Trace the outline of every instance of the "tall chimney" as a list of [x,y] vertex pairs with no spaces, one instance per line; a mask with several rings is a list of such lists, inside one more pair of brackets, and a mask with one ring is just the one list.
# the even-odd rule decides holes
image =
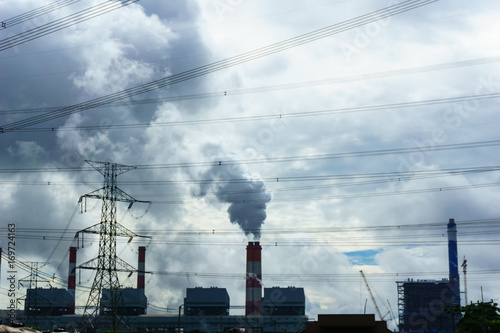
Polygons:
[[453,300],[452,303],[456,305],[460,305],[460,291],[459,284],[458,261],[457,238],[457,232],[456,225],[454,219],[449,219],[449,222],[447,226],[448,240],[449,267],[449,279],[450,281]]
[[261,313],[262,283],[261,285],[262,278],[261,271],[261,247],[259,242],[249,242],[247,248],[247,263],[246,286],[246,298],[245,315],[260,315]]
[[69,262],[68,285],[68,291],[72,298],[73,302],[72,307],[68,308],[67,314],[75,314],[75,299],[76,295],[75,291],[76,285],[76,260],[77,248],[75,247],[70,247],[69,252],[70,252],[69,257]]
[[141,289],[144,290],[145,288],[145,257],[146,247],[142,246],[139,247],[138,264],[137,287],[137,289]]

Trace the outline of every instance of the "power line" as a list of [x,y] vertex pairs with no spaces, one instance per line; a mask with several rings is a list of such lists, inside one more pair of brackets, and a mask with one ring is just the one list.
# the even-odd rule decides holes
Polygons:
[[[397,240],[396,237],[380,238],[375,235],[373,237],[355,238],[329,239],[325,238],[319,239],[310,238],[298,239],[281,239],[266,241],[265,239],[261,240],[261,244],[272,247],[320,247],[343,248],[356,248],[369,249],[387,247],[416,247],[439,246],[445,246],[449,242],[444,239],[429,239],[438,237],[438,234],[431,237],[427,236],[426,239],[412,239],[417,238],[406,234],[406,238]],[[223,247],[241,247],[247,244],[237,236],[233,239],[201,240],[197,238],[189,239],[155,239],[149,244],[162,245],[166,245],[208,247],[218,246]],[[467,239],[461,240],[457,243],[462,246],[483,246],[496,245],[500,244],[500,239]],[[31,236],[19,236],[18,239],[28,239],[34,241],[48,241],[60,238],[33,235]],[[90,239],[85,239],[85,245],[86,247],[98,241],[95,236]],[[465,234],[463,236],[486,236],[492,234],[488,232],[481,232],[483,233]],[[65,241],[72,241],[71,237],[62,237],[61,239]],[[126,240],[117,243],[128,244]]]
[[[279,163],[299,161],[310,161],[360,157],[378,156],[429,151],[442,151],[492,147],[500,145],[500,140],[490,140],[488,141],[482,141],[459,143],[421,147],[421,146],[402,148],[393,148],[337,153],[275,157],[248,159],[219,160],[213,161],[191,162],[156,164],[149,164],[137,165],[137,170],[145,170],[200,167],[215,166],[219,166],[223,167],[228,166],[246,164],[256,164]],[[84,172],[92,170],[91,168],[79,167],[53,167],[51,168],[4,168],[0,169],[0,173],[35,173]]]
[[223,60],[189,70],[118,92],[103,96],[89,101],[64,108],[4,125],[0,128],[0,132],[4,133],[18,130],[51,120],[105,105],[148,92],[225,69],[254,60],[292,48],[318,40],[350,29],[405,12],[437,1],[439,0],[407,0],[395,5],[336,24],[301,35],[248,52]]
[[[389,71],[371,73],[360,75],[325,79],[284,84],[233,90],[229,89],[222,91],[183,95],[161,98],[153,98],[138,100],[131,100],[124,102],[115,102],[99,107],[128,106],[148,104],[155,104],[176,101],[200,99],[227,96],[235,96],[244,94],[269,92],[278,90],[293,89],[332,84],[383,78],[397,76],[401,76],[434,71],[493,63],[500,61],[500,57],[496,56],[494,57],[478,58],[455,62],[444,63],[419,67],[408,68]],[[64,108],[60,106],[58,107],[31,108],[4,110],[0,110],[0,114],[20,114],[39,113],[53,111]],[[0,79],[13,79],[10,77],[4,78]]]
[[[461,172],[456,171],[449,173],[444,171],[438,174],[428,174],[425,172],[420,176],[417,172],[414,176],[409,172],[403,174],[395,173],[390,174],[388,173],[374,174],[370,175],[381,179],[360,181],[354,180],[350,182],[300,186],[272,188],[266,191],[275,194],[282,192],[299,191],[351,186],[369,185],[394,182],[399,183],[405,181],[426,179],[438,177],[469,174],[473,172],[470,170]],[[480,188],[499,186],[500,182],[490,182],[486,183],[469,184],[458,186],[446,186],[399,191],[373,192],[368,192],[330,196],[331,195],[324,195],[317,197],[308,197],[304,196],[296,197],[277,197],[273,198],[273,202],[288,202],[310,200],[347,199],[384,196],[410,194],[415,194],[435,192],[442,192]],[[184,204],[186,199],[192,199],[192,194],[170,192],[167,194],[157,194],[145,193],[138,195],[144,197],[171,197],[175,200],[152,201],[153,204]],[[129,181],[122,184],[135,185],[169,185],[176,184],[176,181]],[[31,185],[56,186],[59,183],[26,181],[4,182],[0,181],[0,184]],[[225,191],[224,194],[240,195],[244,195],[252,193],[259,193],[262,191],[241,190],[243,191]],[[311,178],[299,177],[291,177],[291,179],[298,180],[324,180],[328,178],[316,177]],[[221,182],[243,183],[249,181],[241,179],[233,179],[229,180],[222,180]],[[252,204],[253,200],[242,196],[238,202]],[[473,170],[477,172],[499,171],[498,167],[489,170],[483,169]],[[195,183],[202,184],[212,182],[207,180],[198,180],[187,183]],[[93,183],[62,183],[62,185],[68,185],[83,184],[88,185]],[[267,178],[273,182],[278,183],[278,178]],[[347,180],[355,178],[353,175],[345,176]],[[364,178],[363,174],[359,174],[357,178]],[[206,191],[205,194],[215,193],[212,191]],[[287,177],[284,177],[283,183],[287,181]],[[177,184],[186,182],[179,180]]]
[[[403,181],[419,179],[426,179],[430,178],[493,172],[500,171],[500,166],[485,166],[483,167],[472,167],[407,171],[378,172],[368,173],[335,174],[325,175],[291,176],[284,176],[262,177],[258,180],[269,183],[310,182],[315,181],[338,180],[353,180],[356,182],[346,183],[355,185],[362,184],[369,184],[382,182]],[[147,185],[169,185],[192,184],[208,184],[214,181],[210,179],[185,179],[181,180],[155,180],[121,181],[120,185],[136,185],[140,186]],[[101,183],[88,181],[74,182],[42,181],[0,180],[0,184],[19,185],[40,185],[44,186],[77,185],[95,185]],[[243,178],[222,178],[217,180],[218,183],[246,183],[250,180]],[[6,173],[16,173],[11,169],[6,169]],[[345,184],[339,183],[335,183],[331,186],[340,186]],[[0,174],[4,171],[0,169]]]
[[[262,244],[268,246],[287,246],[304,242],[311,244],[342,244],[346,242],[342,234],[348,237],[347,245],[354,240],[361,242],[371,241],[398,244],[416,241],[435,244],[443,244],[447,242],[444,238],[443,227],[447,222],[431,222],[429,223],[422,223],[390,225],[373,225],[353,227],[329,227],[285,228],[267,228],[262,231],[263,239]],[[240,239],[241,231],[233,229],[144,229],[138,230],[141,234],[153,236],[153,240],[147,240],[154,244],[184,244],[215,245],[219,244],[241,246],[246,245],[245,241]],[[456,221],[461,238],[461,242],[490,242],[491,239],[483,238],[479,240],[468,240],[463,238],[477,235],[497,237],[500,226],[500,218],[491,218],[489,219],[479,219]],[[25,239],[48,240],[56,239],[70,241],[74,240],[75,229],[45,228],[24,227],[17,229],[17,237]],[[86,242],[94,242],[96,235],[90,235],[86,238]],[[0,228],[0,235],[8,234],[7,228]],[[303,235],[320,234],[320,238],[316,237],[312,238]],[[272,236],[280,236],[279,240]],[[439,238],[433,241],[429,238]],[[123,240],[124,245],[129,240]],[[295,235],[302,236],[298,239]],[[423,237],[423,241],[418,239]]]
[[[291,280],[312,281],[318,281],[318,282],[342,279],[347,279],[351,281],[359,275],[354,273],[344,273],[340,274],[336,273],[299,274],[293,273],[282,274],[278,273],[266,273],[266,280],[277,281]],[[192,272],[153,271],[152,272],[154,275],[165,275],[182,277],[203,278],[211,278],[245,280],[245,274],[229,273],[214,273]],[[400,279],[405,277],[424,276],[445,276],[449,273],[444,271],[436,272],[414,271],[416,272],[401,272],[379,273],[374,272],[365,274],[375,278],[395,278]],[[483,275],[499,274],[500,270],[476,270],[474,274]]]
[[[314,233],[337,232],[370,231],[380,231],[392,229],[396,230],[431,229],[441,229],[446,225],[447,221],[438,221],[435,222],[389,225],[381,225],[371,224],[368,226],[344,227],[317,227],[313,228],[309,227],[289,229],[287,228],[266,228],[267,232],[280,234],[283,233]],[[218,234],[227,232],[241,234],[241,231],[236,231],[233,229],[219,229],[215,230],[210,228],[202,229],[140,229],[136,232],[143,233],[162,233],[169,234],[174,233],[178,234],[186,233],[198,235],[199,234]],[[454,220],[460,230],[464,228],[474,228],[495,225],[500,225],[500,218],[460,220]],[[47,228],[19,227],[15,230],[23,232],[25,231],[37,233],[44,231],[50,233],[68,233],[72,235],[81,229],[59,228]],[[8,232],[8,227],[0,227],[0,232]]]
[[81,0],[60,0],[48,4],[44,6],[40,7],[19,15],[12,17],[8,19],[2,20],[0,30],[2,30],[20,24],[29,20],[51,12],[67,6],[80,1]]
[[120,124],[102,126],[100,125],[74,126],[35,128],[26,128],[18,130],[18,132],[52,132],[82,130],[99,130],[122,129],[145,128],[186,125],[213,124],[232,122],[240,122],[264,120],[275,119],[281,119],[303,117],[319,116],[335,114],[341,114],[374,111],[378,110],[382,111],[390,109],[414,107],[450,103],[462,103],[470,101],[476,101],[500,97],[500,93],[485,94],[444,98],[410,102],[405,102],[346,108],[332,109],[286,113],[241,117],[231,117],[212,119],[188,120],[171,122],[167,122]]
[[2,40],[0,40],[0,52],[50,34],[66,28],[88,20],[120,8],[127,6],[141,0],[123,0],[121,1],[107,1],[64,17],[54,21],[26,31]]

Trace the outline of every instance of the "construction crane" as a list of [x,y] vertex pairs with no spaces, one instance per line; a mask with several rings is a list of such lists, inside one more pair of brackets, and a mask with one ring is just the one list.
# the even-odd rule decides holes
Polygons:
[[361,275],[365,283],[369,294],[373,302],[378,315],[380,319],[380,320],[384,320],[384,318],[391,312],[389,311],[384,315],[382,315],[380,310],[372,293],[367,280],[362,270],[360,270]]

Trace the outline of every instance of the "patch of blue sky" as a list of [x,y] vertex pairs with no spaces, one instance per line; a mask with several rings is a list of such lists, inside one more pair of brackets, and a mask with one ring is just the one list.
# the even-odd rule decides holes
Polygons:
[[366,250],[360,251],[344,252],[344,254],[348,256],[349,261],[354,265],[376,265],[375,256],[378,253],[382,251],[381,249],[377,249],[375,250]]

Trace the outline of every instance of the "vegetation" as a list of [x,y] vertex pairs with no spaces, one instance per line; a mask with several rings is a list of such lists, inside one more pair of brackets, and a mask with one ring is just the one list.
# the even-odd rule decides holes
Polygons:
[[462,317],[457,324],[458,328],[457,333],[500,333],[500,310],[497,303],[490,302],[486,303],[474,303],[461,308]]

